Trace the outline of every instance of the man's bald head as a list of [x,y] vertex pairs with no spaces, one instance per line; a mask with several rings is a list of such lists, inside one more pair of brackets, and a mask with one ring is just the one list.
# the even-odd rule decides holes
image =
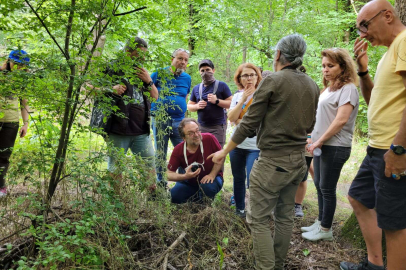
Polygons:
[[373,14],[375,14],[382,10],[389,10],[394,16],[398,17],[395,9],[392,5],[391,3],[390,3],[386,0],[373,0],[373,1],[366,3],[365,6],[363,6],[358,15],[358,18],[360,15],[364,15],[364,13]]
[[391,3],[386,0],[374,0],[367,3],[360,11],[357,17],[356,27],[361,30],[359,33],[361,38],[365,38],[374,46],[382,45],[387,46],[391,44],[393,40],[404,28],[404,26],[400,20],[394,8]]

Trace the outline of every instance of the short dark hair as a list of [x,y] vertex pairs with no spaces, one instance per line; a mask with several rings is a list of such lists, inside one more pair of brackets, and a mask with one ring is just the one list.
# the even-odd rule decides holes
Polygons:
[[181,137],[183,138],[187,137],[186,136],[183,130],[186,125],[192,122],[198,125],[198,126],[200,130],[200,125],[196,119],[192,118],[184,118],[180,123],[178,127],[178,131]]
[[125,51],[127,51],[131,53],[137,49],[142,48],[140,47],[148,48],[147,42],[143,39],[138,37],[135,37],[134,40],[128,40],[125,46]]

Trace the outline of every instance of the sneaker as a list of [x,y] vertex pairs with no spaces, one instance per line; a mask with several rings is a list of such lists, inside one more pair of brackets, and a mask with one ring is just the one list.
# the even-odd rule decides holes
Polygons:
[[304,217],[303,208],[302,210],[302,205],[298,204],[295,204],[295,217],[300,218]]
[[0,197],[5,197],[7,194],[7,188],[5,187],[1,188],[0,189]]
[[[372,270],[372,269],[368,264],[368,258],[366,257],[365,259],[358,264],[356,264],[349,262],[341,262],[340,265],[340,269],[343,270]],[[382,268],[382,270],[385,268],[382,266],[381,270]]]
[[246,211],[244,210],[238,210],[237,208],[236,213],[236,215],[240,217],[241,218],[245,218],[246,216]]
[[233,205],[235,206],[236,203],[235,202],[234,196],[233,194],[230,198],[230,206],[234,206]]
[[318,228],[318,227],[321,223],[316,217],[315,223],[310,226],[306,227],[301,227],[301,231],[304,232],[309,232],[314,230]]
[[321,226],[318,226],[318,228],[314,230],[307,232],[302,233],[302,237],[305,239],[312,241],[324,240],[331,241],[333,240],[332,230],[331,227],[328,231],[324,231]]

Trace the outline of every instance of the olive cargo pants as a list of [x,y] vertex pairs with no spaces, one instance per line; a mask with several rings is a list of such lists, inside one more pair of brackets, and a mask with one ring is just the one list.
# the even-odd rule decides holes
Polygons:
[[[250,198],[248,206],[247,221],[249,223],[253,240],[253,245],[256,264],[256,269],[265,270],[282,270],[284,262],[290,243],[294,219],[293,211],[295,194],[299,184],[305,175],[307,168],[303,151],[296,151],[287,156],[275,157],[271,157],[261,152],[259,157],[255,162],[250,175]],[[275,217],[275,230],[273,238],[270,226],[271,215],[273,208]]]

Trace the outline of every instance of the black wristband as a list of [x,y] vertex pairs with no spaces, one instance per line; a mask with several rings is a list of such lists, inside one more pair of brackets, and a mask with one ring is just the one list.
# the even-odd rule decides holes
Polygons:
[[363,77],[369,73],[369,72],[368,68],[365,72],[357,72],[357,73],[359,77]]

